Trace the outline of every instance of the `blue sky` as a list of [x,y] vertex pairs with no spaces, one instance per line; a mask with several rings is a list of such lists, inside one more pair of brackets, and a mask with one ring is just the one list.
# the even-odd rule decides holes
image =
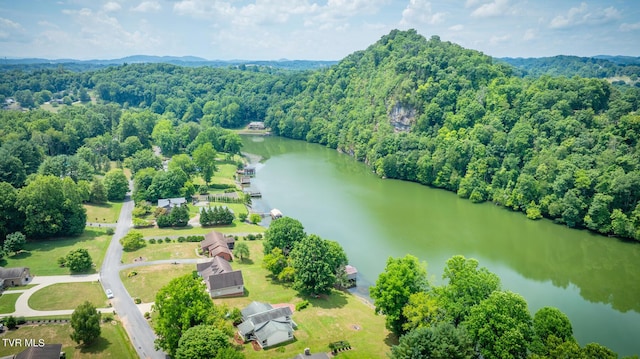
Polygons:
[[498,57],[534,57],[562,55],[592,56],[602,54],[640,56],[640,6],[636,0],[583,1],[545,0],[465,0],[443,1],[408,0],[68,0],[0,0],[0,57],[27,57],[91,59],[109,59],[138,54],[179,56],[190,55],[213,59],[247,59],[252,60],[297,59],[338,60],[355,51],[363,49],[394,28],[405,29],[413,28],[426,37],[437,35],[442,39]]

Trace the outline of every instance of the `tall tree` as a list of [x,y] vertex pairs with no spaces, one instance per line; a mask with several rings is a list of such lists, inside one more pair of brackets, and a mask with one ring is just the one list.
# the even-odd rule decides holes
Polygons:
[[527,357],[528,346],[532,339],[532,321],[526,302],[520,295],[510,292],[495,291],[486,299],[472,308],[464,323],[463,322],[477,346],[481,355],[487,359],[523,359]]
[[334,260],[331,256],[329,243],[318,236],[312,234],[297,242],[290,254],[291,264],[295,271],[294,284],[294,288],[306,294],[314,294],[329,293],[331,289],[336,283],[336,270]]
[[86,212],[82,206],[81,199],[78,193],[74,193],[74,182],[68,177],[66,181],[54,176],[39,176],[34,177],[18,194],[16,201],[17,207],[25,216],[24,232],[28,237],[48,237],[64,235],[77,235],[84,230],[86,219]]
[[250,257],[250,253],[249,248],[247,244],[243,242],[239,242],[241,243],[236,243],[233,252],[234,256],[238,257],[242,262],[246,257],[247,259]]
[[385,269],[379,276],[375,285],[370,288],[370,296],[374,301],[375,309],[377,314],[382,314],[386,316],[386,327],[397,335],[404,333],[403,325],[407,322],[407,318],[403,315],[403,309],[408,302],[411,295],[429,289],[429,284],[427,278],[427,273],[424,265],[419,262],[417,258],[411,255],[407,255],[402,258],[397,258],[390,257],[387,261]]
[[17,203],[17,196],[18,192],[10,183],[4,182],[0,182],[0,238],[4,238],[8,234],[21,229],[24,222],[24,214],[18,210]]
[[179,340],[178,347],[176,351],[175,359],[217,359],[219,352],[231,346],[230,339],[226,333],[210,325],[197,325],[186,330]]
[[442,359],[470,359],[475,358],[473,343],[464,327],[456,327],[449,323],[440,323],[434,327],[423,327],[415,329],[406,334],[401,337],[398,345],[392,347],[390,358],[394,359],[415,359],[419,358]]
[[269,228],[265,231],[264,238],[264,253],[266,254],[271,252],[275,248],[280,248],[285,255],[289,253],[296,243],[302,240],[306,235],[303,227],[300,221],[289,217],[282,217],[271,222]]
[[216,152],[212,144],[208,142],[199,146],[194,150],[192,154],[193,160],[200,172],[207,185],[210,181],[216,169],[215,160],[216,162]]
[[128,180],[125,175],[121,169],[113,169],[105,174],[104,183],[105,191],[106,189],[107,199],[111,201],[118,201],[124,199],[129,189],[129,184]]
[[549,307],[543,307],[536,312],[533,319],[533,324],[534,336],[531,347],[531,351],[540,355],[548,355],[551,348],[547,348],[547,343],[554,342],[554,347],[558,345],[557,341],[549,341],[549,337],[553,336],[561,342],[574,341],[572,326],[568,317],[557,308]]
[[437,289],[440,304],[447,314],[447,317],[456,325],[462,322],[473,307],[488,297],[493,292],[500,289],[500,280],[498,276],[490,272],[484,267],[479,268],[479,262],[473,258],[468,259],[460,255],[456,255],[448,260],[443,275],[443,279],[449,280],[447,284]]
[[205,288],[204,284],[199,277],[190,274],[172,279],[169,283],[158,291],[153,309],[157,314],[154,324],[154,329],[157,335],[156,346],[168,352],[174,358],[179,345],[180,339],[189,328],[203,324],[213,324],[214,320],[210,317],[214,314],[214,305]]
[[70,324],[73,329],[71,335],[71,339],[80,344],[81,343],[86,346],[94,342],[101,334],[100,321],[101,315],[89,301],[86,301],[77,307],[72,314]]

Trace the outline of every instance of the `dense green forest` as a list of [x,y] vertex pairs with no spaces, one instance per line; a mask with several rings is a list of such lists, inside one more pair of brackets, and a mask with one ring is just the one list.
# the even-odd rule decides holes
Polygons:
[[560,55],[560,56],[537,58],[501,58],[500,60],[514,66],[522,71],[522,76],[539,77],[544,75],[572,77],[574,76],[600,78],[616,78],[627,77],[631,85],[640,86],[637,81],[640,74],[640,58],[614,56],[606,57],[586,57],[568,56]]
[[[339,150],[369,164],[382,177],[408,180],[452,191],[475,202],[491,201],[513,210],[525,212],[530,219],[546,217],[572,227],[583,227],[605,234],[640,240],[640,175],[638,152],[640,87],[613,85],[603,79],[576,77],[521,77],[520,71],[503,62],[434,37],[428,40],[413,31],[393,31],[365,50],[355,52],[330,68],[305,71],[291,71],[262,66],[239,66],[235,68],[183,67],[167,64],[132,64],[109,67],[95,71],[73,72],[62,68],[27,71],[13,70],[0,73],[0,100],[14,99],[31,112],[5,111],[0,112],[0,148],[11,156],[0,156],[1,179],[20,189],[28,175],[36,172],[45,158],[56,156],[83,157],[96,170],[108,160],[122,161],[142,148],[157,144],[168,154],[194,150],[193,142],[201,132],[215,127],[238,128],[253,120],[264,120],[274,134],[317,143]],[[65,104],[89,100],[92,93],[99,103],[82,106],[59,105],[57,113],[35,110],[39,105],[56,99]],[[216,150],[236,151],[238,144],[229,134],[216,134]],[[71,167],[64,170],[80,177],[79,161],[57,161]],[[34,146],[34,157],[20,153],[27,141]],[[25,166],[24,172],[12,171],[18,160]],[[51,170],[40,173],[60,173]]]

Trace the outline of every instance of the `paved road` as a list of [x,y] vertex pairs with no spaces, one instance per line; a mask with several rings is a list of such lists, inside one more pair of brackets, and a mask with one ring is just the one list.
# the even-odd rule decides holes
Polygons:
[[132,211],[134,207],[134,203],[128,194],[122,207],[115,231],[114,235],[109,246],[100,271],[101,282],[105,290],[110,288],[113,292],[115,298],[111,301],[114,309],[121,320],[140,358],[144,358],[163,359],[168,357],[166,353],[156,350],[154,346],[155,334],[127,291],[120,278],[119,273],[121,267],[122,247],[119,241],[131,228],[132,218]]

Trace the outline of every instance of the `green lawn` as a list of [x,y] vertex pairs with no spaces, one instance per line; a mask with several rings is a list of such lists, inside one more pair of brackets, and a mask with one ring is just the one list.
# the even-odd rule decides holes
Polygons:
[[[196,270],[196,264],[177,265],[169,264],[164,265],[158,265],[141,267],[124,270],[120,272],[120,276],[127,290],[132,298],[139,298],[146,303],[155,301],[155,296],[159,289],[168,284],[171,279],[190,273]],[[137,275],[129,277],[127,275],[133,271],[137,272]]]
[[[21,327],[15,330],[10,330],[3,334],[3,338],[12,339],[20,338],[24,342],[25,339],[43,339],[46,344],[52,344],[57,343],[63,345],[63,350],[66,354],[66,358],[83,359],[124,358],[138,358],[137,354],[132,346],[124,329],[120,323],[116,321],[116,324],[108,323],[101,324],[101,336],[90,347],[85,347],[79,346],[69,338],[72,330],[69,324],[46,324],[26,326]],[[21,347],[12,347],[8,345],[2,345],[0,348],[0,356],[5,356],[15,354],[27,348]]]
[[[74,249],[81,248],[87,249],[98,269],[101,265],[111,237],[105,233],[105,229],[92,227],[85,229],[82,235],[75,237],[69,237],[56,239],[40,240],[28,240],[25,250],[15,255],[6,257],[0,261],[0,266],[11,267],[29,267],[32,275],[60,275],[69,274],[69,269],[60,267],[56,263],[57,258],[65,256],[70,251]],[[91,269],[91,273],[96,272],[96,269]]]
[[13,313],[15,310],[15,302],[16,304],[18,297],[23,293],[8,293],[6,292],[0,295],[0,313],[5,314],[9,313]]
[[241,223],[236,219],[232,225],[227,226],[205,227],[192,227],[190,226],[178,228],[179,227],[171,228],[157,228],[153,227],[137,229],[142,233],[144,237],[153,237],[176,236],[199,235],[208,233],[211,231],[216,231],[227,234],[242,233],[263,233],[266,229],[260,226],[247,223]]
[[196,250],[199,246],[198,243],[188,242],[179,243],[174,241],[170,243],[159,243],[151,244],[149,243],[144,247],[135,251],[129,252],[123,252],[122,261],[125,263],[133,263],[135,258],[136,259],[142,256],[144,261],[150,261],[172,259],[197,258]]
[[96,282],[80,282],[78,283],[61,283],[48,286],[35,292],[29,299],[28,303],[31,308],[37,310],[57,310],[74,309],[85,301],[88,301],[98,308],[107,307],[108,301],[100,283]]
[[36,286],[40,284],[29,284],[27,285],[23,285],[15,287],[9,287],[4,290],[5,293],[15,291],[22,291]]
[[119,216],[122,206],[123,202],[108,202],[103,204],[90,204],[88,203],[83,205],[87,212],[87,221],[97,223],[115,223]]
[[227,298],[213,300],[219,304],[223,303],[233,307],[243,308],[252,301],[265,301],[273,304],[280,303],[296,303],[306,299],[312,304],[308,307],[292,315],[298,327],[294,334],[296,341],[263,351],[254,351],[249,343],[244,345],[244,353],[248,359],[257,358],[290,358],[303,352],[305,348],[310,348],[312,352],[329,351],[328,343],[343,340],[349,341],[353,349],[339,354],[341,358],[383,358],[390,349],[390,345],[395,344],[397,340],[385,329],[384,316],[375,315],[372,306],[363,299],[345,292],[334,290],[331,295],[317,298],[301,298],[298,293],[286,285],[272,282],[266,270],[261,267],[263,256],[262,241],[246,241],[250,249],[250,262],[233,261],[232,265],[234,269],[242,269],[247,296],[238,298]]

